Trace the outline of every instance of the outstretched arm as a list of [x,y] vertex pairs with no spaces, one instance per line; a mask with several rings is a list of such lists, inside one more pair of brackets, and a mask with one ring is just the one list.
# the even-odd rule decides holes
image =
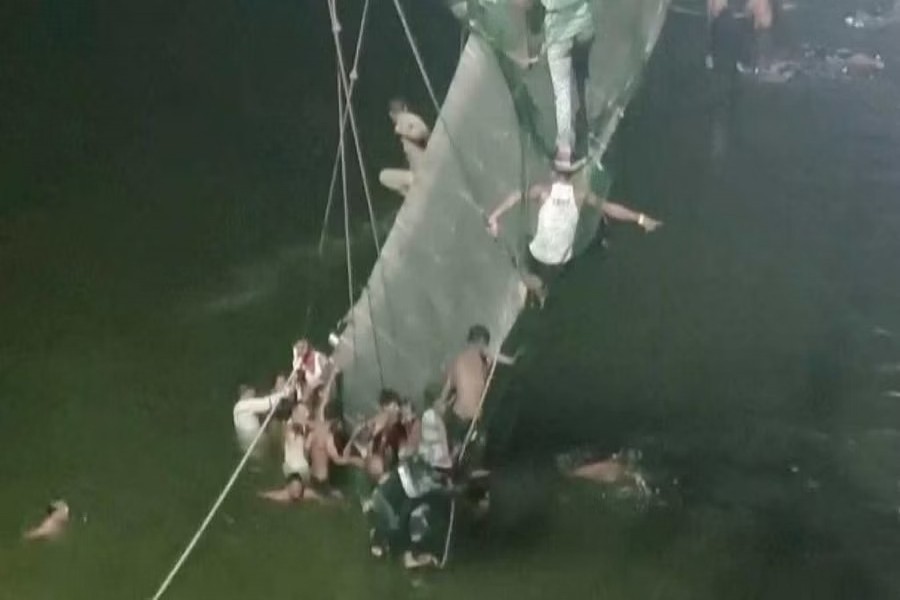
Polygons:
[[641,228],[648,233],[653,231],[662,225],[662,222],[655,219],[643,213],[635,211],[624,205],[597,198],[594,194],[590,194],[587,200],[588,204],[596,207],[602,214],[610,219],[615,221],[636,223]]
[[[501,216],[521,201],[522,197],[521,191],[515,191],[507,196],[492,212],[488,218],[488,229],[492,236],[496,237],[499,233],[499,220]],[[539,185],[533,185],[528,192],[528,199],[532,201],[540,202],[544,195],[545,190],[545,186]]]
[[445,376],[445,380],[444,385],[438,397],[438,401],[450,404],[450,396],[453,386],[453,379],[449,368]]

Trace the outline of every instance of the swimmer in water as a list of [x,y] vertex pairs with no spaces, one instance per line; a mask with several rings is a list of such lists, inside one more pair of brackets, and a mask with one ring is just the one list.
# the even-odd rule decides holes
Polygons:
[[26,540],[54,539],[60,536],[66,528],[70,517],[70,510],[68,504],[63,500],[55,500],[47,506],[46,515],[40,524],[30,529],[23,534],[23,538]]

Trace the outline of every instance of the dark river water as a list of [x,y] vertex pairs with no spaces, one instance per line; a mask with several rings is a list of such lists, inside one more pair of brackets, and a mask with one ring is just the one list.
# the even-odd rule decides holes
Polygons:
[[[252,464],[165,597],[178,598],[545,598],[557,596],[615,599],[896,598],[900,591],[900,269],[900,29],[850,30],[841,18],[856,5],[810,0],[785,15],[781,43],[879,52],[888,66],[874,78],[803,76],[780,86],[743,81],[731,109],[714,108],[703,63],[703,18],[671,14],[643,86],[615,141],[616,196],[666,222],[652,237],[614,228],[608,252],[587,254],[561,283],[530,346],[531,359],[504,400],[506,458],[512,464],[580,443],[605,449],[638,448],[655,496],[641,505],[615,500],[590,487],[551,484],[514,466],[498,491],[497,527],[462,535],[449,570],[422,576],[369,560],[362,519],[352,507],[280,510],[260,503],[254,491],[279,480],[278,457]],[[0,600],[148,598],[152,595],[237,462],[230,412],[240,382],[263,386],[286,364],[289,344],[301,333],[314,284],[318,309],[310,332],[321,338],[347,306],[342,242],[333,235],[321,261],[314,256],[335,142],[334,76],[330,32],[323,7],[310,1],[130,2],[32,0],[0,11]],[[396,92],[429,106],[389,3],[380,2],[361,65],[358,114],[371,171],[401,160],[383,108]],[[459,43],[454,21],[423,3],[411,15],[440,91],[449,83]],[[20,535],[53,497],[65,497],[74,509],[71,529],[56,543],[27,545]],[[397,202],[380,192],[375,207],[388,222]],[[352,224],[357,247],[365,249],[364,211]],[[355,268],[365,273],[373,254],[361,251]]]

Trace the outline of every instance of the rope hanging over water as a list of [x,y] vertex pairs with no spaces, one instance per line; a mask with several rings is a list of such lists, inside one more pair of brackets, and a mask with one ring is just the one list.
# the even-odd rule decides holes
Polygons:
[[[345,72],[343,78],[340,72],[337,74],[340,138],[335,158],[329,194],[318,245],[318,253],[321,258],[327,233],[327,227],[334,199],[336,184],[339,168],[341,172],[345,214],[345,232],[348,256],[348,273],[350,300],[352,306],[352,268],[349,258],[349,226],[347,208],[346,161],[344,144],[346,123],[348,116],[353,124],[350,102],[357,77],[357,66],[360,58],[370,0],[366,0],[363,10],[359,34],[356,45],[352,75],[348,78]],[[160,600],[191,554],[233,487],[272,419],[278,406],[278,402],[274,401],[261,426],[210,509],[193,536],[151,599]],[[375,231],[374,218],[370,210],[376,247],[380,248]],[[311,301],[307,309],[307,330],[312,308]],[[341,102],[346,95],[346,106]],[[339,30],[339,25],[333,22]],[[361,171],[364,166],[360,163]],[[333,7],[333,0],[329,4]]]
[[184,564],[233,487],[239,476],[266,430],[277,409],[279,402],[273,399],[271,407],[262,425],[237,465],[214,503],[180,556],[153,596],[151,600],[159,600],[166,591]]

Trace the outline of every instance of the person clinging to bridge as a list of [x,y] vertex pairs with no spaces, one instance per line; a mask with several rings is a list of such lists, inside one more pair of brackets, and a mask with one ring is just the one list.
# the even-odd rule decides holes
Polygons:
[[429,128],[420,116],[411,111],[405,100],[395,99],[389,102],[389,115],[394,127],[394,133],[398,136],[407,160],[408,168],[404,169],[394,168],[387,168],[382,170],[379,175],[379,181],[386,187],[398,193],[405,198],[413,184],[415,176],[419,169],[430,134]]
[[[485,396],[493,360],[489,353],[490,333],[484,325],[476,324],[469,328],[466,346],[455,356],[446,372],[443,387],[437,401],[450,407],[446,413],[445,418],[450,445],[453,455],[457,457],[481,408]],[[513,364],[514,358],[498,354],[497,361],[501,364]]]
[[[526,286],[542,306],[546,298],[548,287],[572,257],[576,232],[582,206],[586,204],[600,211],[602,216],[613,220],[634,223],[647,232],[652,232],[661,225],[660,221],[622,205],[598,197],[588,190],[577,190],[573,182],[574,171],[571,165],[555,164],[552,184],[541,183],[530,186],[526,194],[528,199],[539,206],[536,231],[528,246],[526,274],[522,277]],[[499,236],[501,217],[522,200],[522,191],[514,191],[488,216],[488,230],[493,237]]]

